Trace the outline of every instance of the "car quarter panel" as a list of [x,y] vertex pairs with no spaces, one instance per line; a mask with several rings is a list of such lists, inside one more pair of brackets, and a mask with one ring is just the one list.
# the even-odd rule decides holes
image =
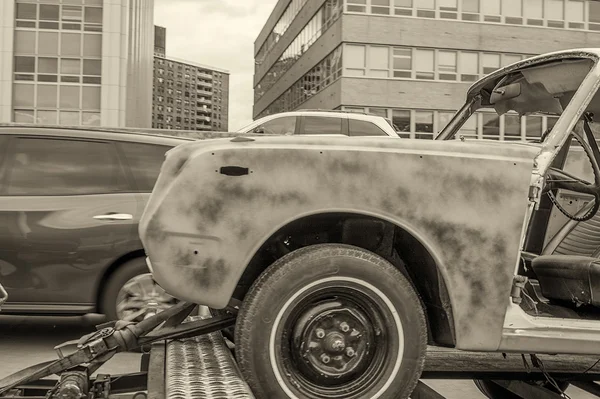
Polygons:
[[[224,140],[214,140],[179,147],[168,156],[140,226],[140,235],[152,263],[155,280],[168,291],[181,299],[220,308],[227,304],[242,273],[257,250],[275,231],[299,217],[325,212],[346,212],[377,216],[392,222],[414,234],[432,253],[448,288],[454,315],[457,346],[462,349],[496,350],[499,343],[518,255],[521,234],[526,212],[533,157],[540,151],[536,146],[495,143],[434,142],[369,138],[297,138],[287,140],[267,138],[235,143]],[[223,166],[248,167],[248,175],[230,176],[220,173]]]

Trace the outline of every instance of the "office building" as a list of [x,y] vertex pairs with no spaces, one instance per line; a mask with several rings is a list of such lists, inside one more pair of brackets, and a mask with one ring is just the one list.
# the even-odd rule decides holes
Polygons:
[[170,57],[166,59],[165,54],[166,31],[162,27],[157,27],[155,37],[162,41],[155,44],[153,97],[152,120],[152,128],[165,129],[211,131],[228,131],[229,104],[229,72],[224,70]]
[[[339,109],[355,112],[367,112],[389,117],[405,137],[431,139],[444,126],[452,115],[464,103],[466,90],[476,80],[500,67],[537,54],[571,48],[596,47],[600,44],[600,2],[581,0],[279,0],[255,43],[254,118],[274,113],[297,109]],[[464,135],[507,140],[523,140],[529,137],[537,137],[555,122],[555,118],[534,115],[526,117],[510,114],[500,117],[490,112],[479,112],[464,125]]]
[[154,0],[1,0],[0,5],[0,122],[20,122],[41,124],[80,125],[98,125],[116,127],[151,127],[152,37]]

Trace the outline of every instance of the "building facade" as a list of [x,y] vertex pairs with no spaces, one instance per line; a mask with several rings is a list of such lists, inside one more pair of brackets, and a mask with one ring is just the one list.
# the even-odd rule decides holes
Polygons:
[[151,127],[152,91],[153,28],[154,0],[1,0],[0,5],[0,122],[14,122],[59,125],[98,125],[114,127]]
[[[353,112],[367,112],[389,117],[405,137],[430,139],[441,130],[464,101],[466,90],[476,80],[500,67],[537,54],[571,48],[596,47],[600,46],[600,2],[583,0],[279,0],[255,43],[254,117],[301,108],[341,109]],[[485,110],[473,116],[463,127],[463,135],[504,140],[524,140],[529,137],[538,137],[556,122],[555,118],[535,115],[524,117],[509,113],[501,117]]]
[[166,28],[164,27],[154,25],[154,56],[165,57],[166,53]]
[[155,36],[159,38],[159,43],[155,42],[152,122],[152,128],[164,129],[210,131],[227,131],[229,114],[229,72],[224,70],[170,57],[166,59],[165,54],[166,31],[160,27],[156,27]]

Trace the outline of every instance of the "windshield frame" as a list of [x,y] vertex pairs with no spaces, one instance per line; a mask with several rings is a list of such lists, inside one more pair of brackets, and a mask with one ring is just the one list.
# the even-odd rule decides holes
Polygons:
[[450,121],[433,140],[454,140],[463,124],[478,110],[489,106],[482,106],[483,99],[482,90],[494,82],[498,82],[506,76],[520,70],[563,60],[592,60],[592,66],[567,106],[550,132],[543,137],[541,142],[545,149],[553,149],[560,148],[564,143],[577,122],[581,119],[587,107],[597,92],[600,85],[600,49],[582,49],[557,52],[542,55],[529,58],[504,67],[486,76],[473,84],[467,92],[467,100]]

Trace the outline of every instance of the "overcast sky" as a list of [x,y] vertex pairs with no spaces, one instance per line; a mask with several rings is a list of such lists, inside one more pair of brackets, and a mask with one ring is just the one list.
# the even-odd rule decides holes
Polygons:
[[174,57],[224,69],[230,71],[230,102],[229,131],[235,130],[252,121],[254,57],[254,42],[278,0],[155,0],[155,24],[167,27],[166,56]]

